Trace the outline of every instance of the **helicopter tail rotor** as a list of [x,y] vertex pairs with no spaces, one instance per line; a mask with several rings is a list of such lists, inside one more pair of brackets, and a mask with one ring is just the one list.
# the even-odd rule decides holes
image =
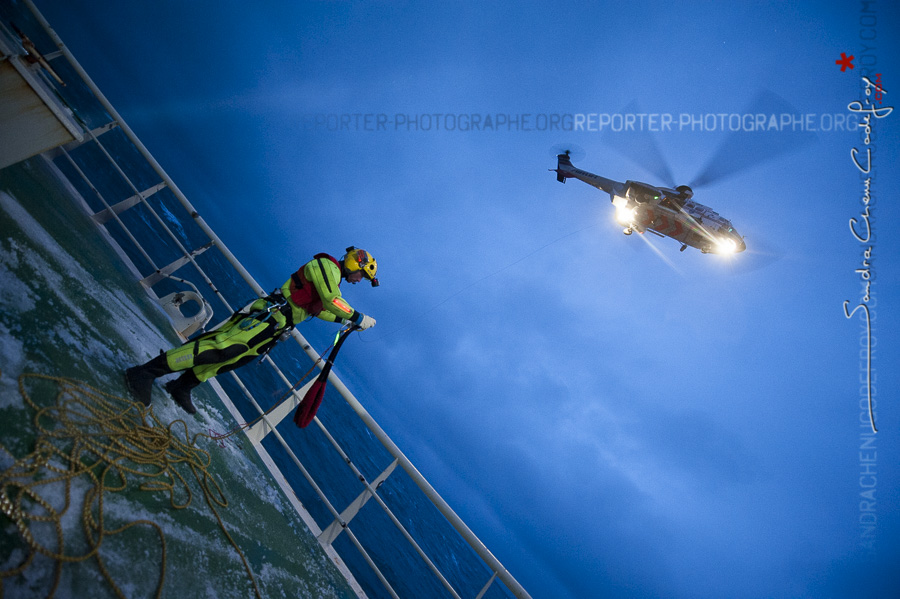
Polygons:
[[557,181],[564,183],[567,177],[564,173],[566,167],[573,168],[572,159],[577,160],[583,157],[585,153],[583,149],[573,144],[557,144],[550,148],[550,154],[558,159],[557,169],[549,169],[557,172]]
[[568,143],[559,143],[552,146],[549,150],[549,154],[553,157],[558,157],[561,155],[565,155],[570,161],[574,161],[576,162],[582,160],[586,154],[585,150],[576,144]]
[[566,183],[566,169],[573,167],[569,157],[570,153],[568,150],[564,153],[557,155],[558,162],[556,171],[557,175],[557,182]]

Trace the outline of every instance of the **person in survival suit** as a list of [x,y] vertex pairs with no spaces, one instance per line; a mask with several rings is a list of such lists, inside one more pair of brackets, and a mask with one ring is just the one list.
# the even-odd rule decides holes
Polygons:
[[181,371],[182,375],[166,384],[165,388],[177,404],[191,415],[197,410],[191,400],[191,390],[207,379],[232,370],[252,361],[272,348],[284,333],[313,315],[325,321],[354,324],[363,331],[375,325],[376,320],[355,310],[342,298],[339,286],[342,279],[354,284],[367,277],[373,287],[378,286],[376,261],[367,251],[350,246],[340,261],[325,253],[318,254],[289,278],[282,287],[269,296],[258,299],[234,314],[222,325],[158,356],[144,364],[127,369],[125,375],[127,386],[134,397],[146,406],[150,406],[153,381],[158,377]]

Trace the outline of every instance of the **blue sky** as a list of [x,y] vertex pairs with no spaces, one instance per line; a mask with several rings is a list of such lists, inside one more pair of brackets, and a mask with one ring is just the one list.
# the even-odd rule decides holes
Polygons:
[[[900,411],[897,406],[898,232],[897,112],[875,123],[872,220],[875,236],[868,246],[853,239],[847,222],[862,213],[863,184],[849,152],[864,147],[858,131],[821,130],[861,98],[860,69],[881,73],[889,106],[897,77],[897,8],[878,2],[873,17],[852,1],[823,9],[816,3],[698,3],[687,9],[663,2],[593,4],[525,3],[495,5],[374,2],[92,2],[69,0],[37,4],[98,85],[198,209],[264,287],[275,287],[316,251],[339,253],[350,243],[368,249],[379,259],[381,288],[351,287],[344,295],[379,324],[344,346],[339,370],[358,397],[485,543],[536,598],[630,597],[891,596],[897,590]],[[696,189],[694,198],[728,217],[746,238],[747,251],[731,260],[679,249],[675,241],[622,235],[606,196],[577,181],[556,183],[551,148],[570,143],[585,154],[575,165],[616,180],[634,179],[661,184],[645,150],[651,139],[679,184],[692,181],[712,158],[748,167]],[[870,246],[878,426],[877,456],[860,451],[860,321],[843,317],[843,302],[861,303],[859,265]],[[720,127],[678,126],[681,116],[756,114],[763,93],[818,125],[816,132],[781,129],[731,135]],[[614,135],[588,130],[538,130],[537,117],[619,114],[673,114],[671,130]],[[523,125],[448,132],[447,122],[516,116]],[[862,458],[875,457],[877,492],[866,499],[861,474]],[[876,550],[862,548],[860,517],[875,513]],[[842,51],[856,56],[857,69],[842,72],[835,63]]]

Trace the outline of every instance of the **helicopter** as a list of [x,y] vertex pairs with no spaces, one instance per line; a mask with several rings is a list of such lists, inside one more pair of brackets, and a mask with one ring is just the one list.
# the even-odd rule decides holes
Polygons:
[[617,182],[575,167],[570,160],[570,150],[557,155],[558,164],[556,169],[548,169],[556,172],[558,182],[565,183],[567,178],[576,178],[609,194],[615,208],[617,221],[624,226],[623,232],[629,236],[635,231],[641,234],[647,231],[664,238],[669,237],[681,243],[680,252],[690,246],[699,249],[702,253],[733,254],[746,250],[744,238],[736,231],[731,222],[708,207],[692,200],[693,192],[689,186],[681,185],[674,188],[660,187],[637,181]]

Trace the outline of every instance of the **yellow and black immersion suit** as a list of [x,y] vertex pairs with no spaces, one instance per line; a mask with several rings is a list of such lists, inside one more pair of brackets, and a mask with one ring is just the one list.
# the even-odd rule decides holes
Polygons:
[[259,298],[235,314],[219,327],[166,352],[166,364],[171,371],[191,370],[199,382],[242,366],[262,355],[274,346],[284,332],[312,316],[331,322],[358,322],[363,316],[343,300],[340,291],[341,273],[340,262],[327,254],[317,254],[313,259],[292,275],[279,290],[265,298]]

